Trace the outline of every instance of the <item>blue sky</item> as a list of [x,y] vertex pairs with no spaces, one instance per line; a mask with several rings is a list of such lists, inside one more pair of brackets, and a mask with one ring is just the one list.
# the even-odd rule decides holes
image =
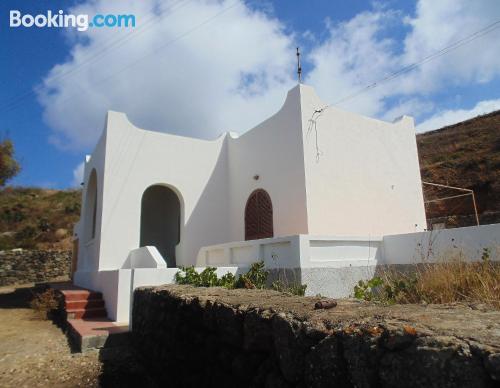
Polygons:
[[[294,47],[300,45],[303,55],[304,82],[312,85],[326,102],[334,102],[500,19],[500,2],[494,0],[466,1],[338,1],[316,0],[305,2],[280,0],[263,2],[175,0],[169,2],[120,0],[59,1],[22,0],[0,2],[1,85],[0,92],[1,132],[13,139],[23,170],[12,184],[62,188],[74,186],[78,181],[78,171],[85,154],[90,153],[103,127],[106,109],[125,111],[132,122],[140,127],[211,139],[226,130],[245,131],[278,109],[288,89],[295,83]],[[431,129],[500,108],[500,60],[498,55],[500,32],[499,28],[392,81],[347,102],[339,107],[387,120],[403,114],[414,115],[419,131]],[[33,15],[61,9],[66,13],[133,13],[136,17],[136,31],[114,28],[90,29],[84,33],[64,28],[9,28],[9,12],[12,8]]]

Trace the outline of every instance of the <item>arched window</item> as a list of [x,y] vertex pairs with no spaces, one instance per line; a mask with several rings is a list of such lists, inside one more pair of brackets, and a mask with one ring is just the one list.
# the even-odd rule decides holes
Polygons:
[[85,233],[85,241],[89,241],[95,238],[96,230],[97,206],[97,176],[96,171],[97,170],[93,169],[90,174],[87,184],[85,202],[85,225],[84,229]]
[[147,188],[142,195],[141,208],[140,246],[155,246],[166,262],[168,267],[176,267],[176,247],[180,240],[180,225],[181,207],[179,198],[175,192],[168,187],[161,185],[154,185]]
[[268,193],[262,189],[257,189],[249,196],[245,209],[245,240],[252,240],[273,237],[273,211],[271,199]]

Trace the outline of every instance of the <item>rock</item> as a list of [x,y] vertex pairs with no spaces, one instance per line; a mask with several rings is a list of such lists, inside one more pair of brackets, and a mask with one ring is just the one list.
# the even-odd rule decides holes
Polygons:
[[248,351],[270,351],[273,346],[273,340],[270,316],[270,312],[261,312],[257,310],[251,310],[245,315],[244,322],[244,349]]
[[336,388],[351,387],[347,365],[343,357],[342,350],[342,345],[339,339],[333,335],[324,339],[317,345],[313,347],[311,351],[307,356],[305,362],[305,381],[308,387],[331,387],[333,382]]
[[470,352],[467,343],[453,337],[438,336],[434,337],[424,337],[416,339],[414,343],[403,351],[386,353],[382,358],[380,364],[380,378],[384,387],[400,387],[402,380],[406,382],[405,386],[410,387],[462,387],[466,388],[481,387],[487,387],[490,380],[479,358],[474,357]]
[[68,234],[68,230],[63,228],[60,228],[55,231],[55,237],[59,239],[61,239],[67,236]]
[[66,277],[70,275],[71,259],[71,252],[67,251],[49,250],[35,250],[13,249],[14,250],[3,251],[0,255],[0,270],[3,274],[0,278],[0,286],[25,283],[47,281],[62,277]]
[[485,362],[485,364],[486,368],[490,375],[492,379],[496,381],[500,381],[500,353],[496,353],[494,354],[490,354],[487,358]]
[[230,290],[219,288],[197,288],[180,285],[136,288],[133,300],[133,342],[136,353],[142,356],[149,373],[159,385],[180,386],[297,387],[416,387],[421,388],[444,387],[492,387],[498,385],[500,344],[500,312],[492,310],[483,311],[459,306],[381,305],[340,299],[336,308],[314,310],[314,304],[319,298],[293,296],[266,290]]

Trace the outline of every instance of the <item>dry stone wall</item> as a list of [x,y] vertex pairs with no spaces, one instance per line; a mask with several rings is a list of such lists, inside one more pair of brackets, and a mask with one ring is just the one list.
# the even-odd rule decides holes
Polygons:
[[35,250],[15,249],[13,250],[0,251],[0,286],[36,282],[41,282],[69,276],[71,265],[71,251],[47,250]]
[[500,383],[500,312],[477,306],[383,306],[354,301],[339,301],[338,306],[330,310],[314,310],[314,304],[319,299],[290,296],[271,291],[247,290],[227,290],[219,288],[193,288],[188,286],[171,285],[152,288],[142,288],[135,291],[133,309],[133,343],[153,378],[166,386],[201,387],[434,387],[495,387]]

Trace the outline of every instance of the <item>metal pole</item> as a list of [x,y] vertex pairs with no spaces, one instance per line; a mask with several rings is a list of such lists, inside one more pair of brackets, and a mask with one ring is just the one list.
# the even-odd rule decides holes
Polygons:
[[480,223],[479,220],[477,207],[474,193],[473,191],[471,192],[472,196],[473,202],[475,214],[477,224],[479,227]]
[[302,71],[300,61],[300,56],[299,47],[296,48],[297,64],[297,70],[299,85],[301,82],[301,73]]
[[469,189],[456,187],[447,185],[433,183],[427,182],[422,181],[422,184],[426,184],[428,185],[440,187],[454,189],[463,191],[468,192],[473,192],[473,190]]

